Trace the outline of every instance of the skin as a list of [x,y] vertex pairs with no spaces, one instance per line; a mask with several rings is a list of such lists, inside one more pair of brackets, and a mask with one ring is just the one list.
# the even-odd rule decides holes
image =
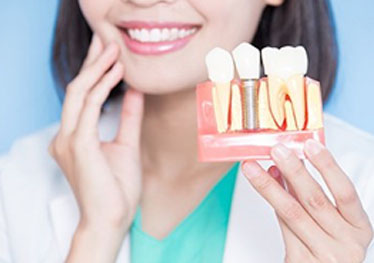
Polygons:
[[[128,231],[138,203],[142,210],[142,223],[144,231],[159,239],[164,237],[200,203],[207,193],[233,163],[201,163],[197,161],[195,85],[207,78],[204,60],[206,53],[214,47],[218,46],[231,50],[242,41],[250,41],[255,33],[262,11],[266,5],[281,5],[282,0],[226,0],[222,1],[206,0],[80,0],[79,4],[87,21],[95,33],[87,56],[79,74],[68,86],[63,107],[60,129],[49,146],[49,152],[59,164],[72,188],[78,203],[81,215],[79,224],[74,236],[67,262],[114,262],[124,237]],[[246,162],[243,171],[255,188],[274,208],[278,216],[286,247],[286,262],[349,262],[361,262],[372,236],[372,229],[352,184],[325,148],[313,155],[306,147],[307,156],[321,173],[332,190],[337,201],[336,207],[328,202],[317,184],[293,154],[281,158],[275,153],[283,146],[276,146],[272,152],[276,166],[265,172],[256,162]],[[134,54],[127,49],[122,40],[120,32],[116,25],[121,19],[189,22],[202,24],[201,30],[186,47],[178,51],[158,56],[145,56]],[[97,126],[100,115],[100,108],[111,90],[122,78],[131,87],[123,98],[120,125],[113,141],[103,142],[99,140]],[[287,192],[283,187],[286,182],[292,185]]]

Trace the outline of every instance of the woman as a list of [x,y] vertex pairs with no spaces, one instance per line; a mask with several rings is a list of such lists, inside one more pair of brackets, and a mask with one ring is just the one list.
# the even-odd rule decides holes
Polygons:
[[[308,75],[322,81],[325,100],[331,88],[335,71],[335,48],[327,4],[322,0],[305,1],[289,0],[226,0],[222,1],[174,0],[62,0],[56,30],[54,62],[62,84],[68,79],[61,122],[15,143],[8,155],[1,160],[0,262],[144,262],[364,262],[372,262],[374,251],[369,247],[373,233],[370,221],[374,215],[373,197],[369,190],[374,184],[370,176],[374,167],[373,138],[329,115],[325,116],[328,150],[312,139],[305,144],[305,152],[308,158],[305,165],[284,146],[278,145],[272,150],[273,166],[270,162],[216,163],[197,163],[196,127],[194,86],[207,78],[204,62],[205,54],[216,45],[231,50],[242,41],[252,41],[257,47],[301,44],[308,49],[311,61]],[[163,30],[170,27],[180,31]],[[135,27],[143,30],[134,33]],[[122,79],[127,85],[118,84]]]

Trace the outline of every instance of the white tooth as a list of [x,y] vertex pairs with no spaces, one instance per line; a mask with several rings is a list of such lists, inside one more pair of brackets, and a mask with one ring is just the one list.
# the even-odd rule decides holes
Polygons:
[[143,42],[148,42],[150,40],[150,36],[149,31],[145,29],[141,29],[140,40]]
[[176,28],[172,28],[170,34],[170,40],[174,40],[178,38],[178,29]]
[[159,42],[161,39],[161,33],[160,29],[157,29],[155,28],[151,30],[150,35],[150,41],[153,42]]
[[260,79],[260,52],[257,48],[252,45],[248,43],[244,42],[238,46],[233,50],[233,54],[238,72],[241,79]]
[[279,50],[276,48],[267,47],[263,49],[262,50],[262,56],[263,60],[264,70],[265,75],[269,76],[272,75],[276,75],[276,70],[278,66],[278,56]]
[[306,50],[302,46],[296,47],[287,46],[280,49],[274,48],[263,48],[262,53],[265,73],[268,77],[270,101],[272,111],[278,125],[281,126],[285,118],[284,105],[286,95],[289,95],[292,103],[295,110],[296,122],[299,129],[304,128],[305,118],[304,78],[303,78],[307,71],[308,61]]
[[191,28],[189,31],[189,35],[191,35],[197,30],[195,28]]
[[184,38],[186,35],[186,30],[184,29],[180,30],[179,29],[178,36],[180,38]]
[[169,39],[170,35],[170,30],[166,28],[163,29],[161,35],[162,33],[162,41],[165,41]]
[[308,64],[308,60],[307,55],[305,48],[301,46],[297,47],[285,46],[280,49],[267,47],[262,50],[263,61],[266,75],[275,75],[282,78],[286,80],[290,77],[297,74],[305,75],[307,71]]
[[206,63],[208,70],[210,80],[216,83],[226,83],[231,81],[234,77],[234,64],[230,53],[222,48],[217,47],[212,50],[207,54],[206,59]]
[[230,53],[222,48],[215,48],[209,52],[206,57],[206,63],[208,70],[210,80],[214,82],[215,85],[212,91],[213,92],[212,96],[216,96],[215,105],[214,104],[215,110],[217,124],[217,127],[220,127],[219,132],[225,131],[228,126],[228,118],[230,99],[230,94],[231,82],[234,76],[234,64]]
[[128,33],[131,39],[132,38],[133,40],[134,36],[134,31],[130,29],[129,28]]
[[136,29],[135,32],[135,39],[140,40],[141,36],[141,33],[139,29]]

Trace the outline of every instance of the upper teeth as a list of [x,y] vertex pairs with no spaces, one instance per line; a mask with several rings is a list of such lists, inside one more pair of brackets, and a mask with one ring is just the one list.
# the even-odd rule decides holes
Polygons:
[[184,29],[172,28],[173,29],[165,28],[156,28],[149,30],[144,28],[142,29],[128,29],[128,32],[131,38],[137,40],[141,42],[150,42],[171,41],[179,38],[183,38],[192,34],[197,30],[196,26],[195,28],[188,29]]

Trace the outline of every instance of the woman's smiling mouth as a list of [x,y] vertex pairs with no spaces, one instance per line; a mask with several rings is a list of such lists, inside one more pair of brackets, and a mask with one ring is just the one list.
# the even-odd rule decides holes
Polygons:
[[193,24],[170,22],[154,22],[132,21],[119,23],[119,26],[122,32],[124,39],[124,41],[129,50],[135,53],[143,55],[158,55],[178,50],[184,47],[198,31],[201,27],[201,25]]

